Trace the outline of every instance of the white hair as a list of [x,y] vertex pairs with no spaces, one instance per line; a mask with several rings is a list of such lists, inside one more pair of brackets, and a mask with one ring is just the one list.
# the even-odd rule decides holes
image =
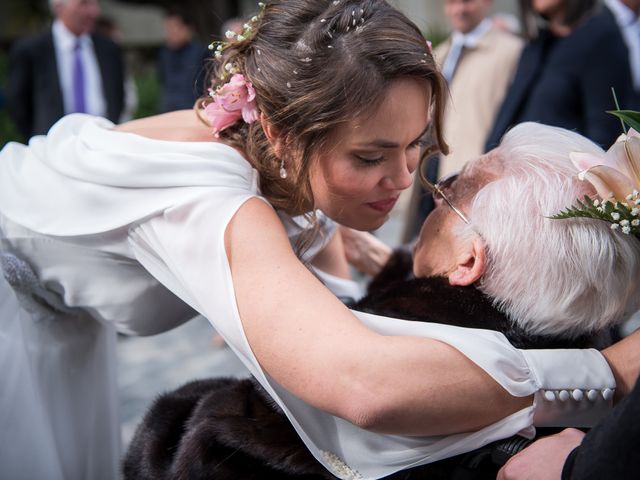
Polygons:
[[478,287],[493,299],[498,307],[526,331],[537,334],[559,335],[570,338],[603,329],[623,320],[640,307],[640,240],[610,229],[610,224],[600,220],[580,219],[555,220],[548,217],[575,204],[577,200],[595,192],[588,183],[579,181],[568,155],[573,151],[602,153],[602,149],[581,135],[564,129],[532,123],[522,123],[508,132],[494,153],[504,169],[498,179],[487,184],[475,195],[470,210],[471,228],[485,240],[487,251],[487,269]]

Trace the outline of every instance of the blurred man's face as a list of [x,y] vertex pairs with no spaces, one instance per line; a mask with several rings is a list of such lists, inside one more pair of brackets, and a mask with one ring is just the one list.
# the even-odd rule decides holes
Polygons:
[[539,14],[547,18],[554,17],[560,14],[564,9],[563,0],[532,0],[531,4],[534,10]]
[[191,40],[193,33],[190,27],[184,23],[180,17],[176,16],[168,16],[165,21],[165,33],[167,46],[172,49],[177,49],[185,45]]
[[630,9],[637,14],[640,14],[640,0],[622,0],[622,4],[623,3]]
[[54,6],[56,16],[66,27],[70,31],[77,36],[89,33],[93,30],[96,21],[100,14],[100,8],[97,0],[62,0]]
[[445,0],[444,12],[449,19],[454,30],[464,34],[468,33],[474,29],[488,14],[492,4],[492,0]]

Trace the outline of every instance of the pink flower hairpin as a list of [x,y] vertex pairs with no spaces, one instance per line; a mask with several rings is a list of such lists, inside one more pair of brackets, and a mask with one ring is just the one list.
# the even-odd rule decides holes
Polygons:
[[233,74],[229,81],[216,91],[210,90],[210,96],[214,100],[205,106],[204,113],[213,128],[213,134],[218,139],[220,132],[234,124],[242,118],[248,125],[259,119],[259,112],[255,100],[256,94],[253,85],[245,79],[244,75],[240,74]]

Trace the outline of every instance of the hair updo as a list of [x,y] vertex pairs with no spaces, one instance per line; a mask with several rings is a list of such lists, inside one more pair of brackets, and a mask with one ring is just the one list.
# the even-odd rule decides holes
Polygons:
[[[407,77],[426,80],[432,89],[433,117],[433,131],[436,147],[446,152],[447,148],[441,136],[445,86],[426,41],[417,27],[400,12],[382,0],[271,0],[252,26],[252,34],[243,40],[232,42],[223,52],[210,79],[210,86],[214,89],[227,81],[222,79],[225,65],[230,64],[254,85],[258,108],[284,140],[284,160],[291,174],[285,179],[279,178],[280,159],[273,150],[259,122],[250,124],[240,121],[220,133],[222,139],[243,151],[260,176],[262,192],[276,208],[291,214],[301,214],[313,207],[313,199],[308,174],[311,160],[325,145],[331,133],[338,127],[368,112],[381,103],[392,81]],[[208,98],[202,98],[198,104],[206,103]],[[295,167],[289,160],[296,156]]]

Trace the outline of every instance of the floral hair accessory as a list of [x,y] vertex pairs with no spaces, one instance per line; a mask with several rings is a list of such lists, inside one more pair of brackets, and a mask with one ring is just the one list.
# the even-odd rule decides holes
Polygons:
[[220,132],[231,126],[241,119],[250,124],[256,121],[259,117],[259,112],[255,100],[256,94],[253,85],[245,79],[244,75],[236,73],[232,75],[228,83],[224,84],[216,91],[210,90],[210,95],[213,100],[204,107],[204,113],[213,128],[213,134],[218,139]]
[[433,45],[431,41],[430,40],[426,40],[426,43],[428,51],[433,55]]
[[587,196],[576,205],[552,217],[557,219],[577,217],[595,218],[611,222],[611,228],[626,234],[632,234],[640,239],[640,135],[636,129],[640,129],[640,112],[624,111],[617,110],[612,113],[619,117],[631,127],[628,132],[620,136],[605,154],[598,155],[574,152],[569,155],[578,172],[578,178],[592,184],[600,198],[593,199]]
[[252,17],[248,22],[243,24],[243,29],[241,33],[238,33],[230,30],[224,33],[228,41],[214,41],[208,45],[208,50],[213,51],[216,59],[221,60],[224,51],[230,46],[232,41],[242,42],[248,39],[251,39],[255,33],[255,27],[259,22],[267,5],[263,2],[258,2],[259,13]]

